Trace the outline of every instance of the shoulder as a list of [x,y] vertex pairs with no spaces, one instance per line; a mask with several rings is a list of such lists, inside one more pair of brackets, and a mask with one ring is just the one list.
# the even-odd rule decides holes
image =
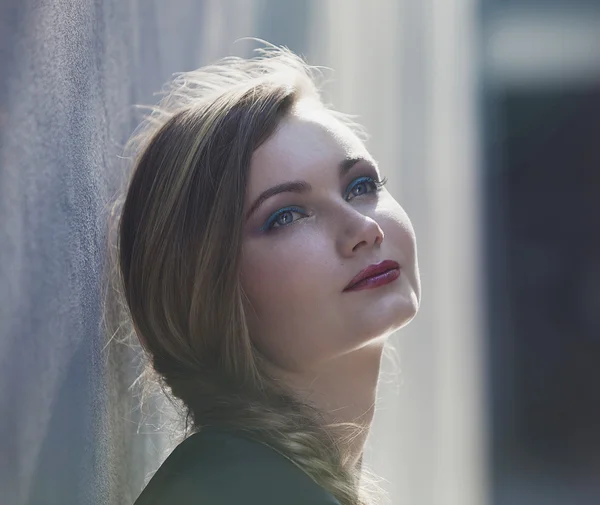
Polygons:
[[177,446],[154,475],[134,505],[205,505],[339,505],[338,501],[314,482],[310,477],[286,458],[268,446],[240,435],[211,428],[205,432],[194,434]]

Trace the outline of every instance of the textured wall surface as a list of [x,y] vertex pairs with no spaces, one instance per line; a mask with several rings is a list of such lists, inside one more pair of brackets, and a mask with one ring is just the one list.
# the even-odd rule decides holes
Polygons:
[[[133,355],[110,356],[100,331],[101,273],[106,241],[106,207],[119,178],[116,154],[136,123],[132,103],[153,103],[152,95],[173,72],[201,65],[207,36],[201,28],[210,17],[223,25],[225,13],[209,3],[198,1],[157,2],[128,0],[40,1],[13,1],[0,3],[0,347],[0,503],[5,504],[76,504],[131,503],[160,456],[162,435],[138,433],[135,403],[128,391],[136,370]],[[229,11],[236,9],[235,2],[228,2]],[[234,30],[238,22],[232,21],[227,29]]]

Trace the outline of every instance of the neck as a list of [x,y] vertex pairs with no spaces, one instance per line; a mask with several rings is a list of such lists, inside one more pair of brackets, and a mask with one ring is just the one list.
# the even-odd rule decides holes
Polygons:
[[[326,423],[354,423],[361,428],[360,434],[349,440],[336,432],[333,436],[344,437],[340,441],[347,451],[350,464],[361,466],[363,450],[374,416],[377,385],[383,349],[383,344],[372,345],[336,358],[309,372],[286,372],[279,370],[278,374],[298,393],[324,413]],[[344,435],[349,431],[343,431]]]

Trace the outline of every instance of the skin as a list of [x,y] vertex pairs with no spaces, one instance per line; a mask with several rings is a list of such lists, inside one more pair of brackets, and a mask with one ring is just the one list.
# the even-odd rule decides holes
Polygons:
[[[302,180],[312,185],[312,190],[304,193],[286,192],[270,197],[245,221],[240,280],[247,297],[247,312],[251,338],[258,349],[268,359],[270,372],[321,408],[330,422],[357,422],[366,428],[365,435],[353,441],[349,449],[355,461],[359,461],[372,419],[383,346],[389,335],[409,322],[416,314],[421,299],[414,229],[408,217],[400,205],[384,187],[379,189],[368,182],[352,182],[365,176],[381,181],[382,176],[373,158],[357,136],[316,102],[305,98],[281,123],[273,136],[254,152],[246,197],[246,212],[264,190],[285,182]],[[399,278],[388,284],[372,289],[344,292],[344,288],[365,267],[388,259],[395,260],[401,267]],[[271,231],[265,230],[265,224],[279,209],[295,205],[297,210],[279,215]],[[339,163],[348,158],[363,158],[340,178]]]

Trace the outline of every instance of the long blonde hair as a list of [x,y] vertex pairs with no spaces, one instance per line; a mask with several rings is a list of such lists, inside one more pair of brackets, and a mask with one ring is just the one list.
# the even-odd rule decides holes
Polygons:
[[361,136],[364,132],[349,117],[323,105],[317,83],[322,72],[287,49],[270,46],[251,59],[227,57],[214,64],[192,71],[179,73],[163,90],[164,96],[131,136],[124,150],[134,161],[122,192],[115,198],[109,235],[116,238],[111,267],[109,297],[120,298],[127,321],[109,321],[108,327],[128,325],[148,357],[143,379],[156,381],[165,393],[184,408],[185,436],[200,431],[204,425],[216,425],[240,431],[278,450],[345,505],[373,504],[377,493],[366,490],[370,473],[351,464],[343,442],[358,434],[359,426],[349,423],[326,426],[322,413],[264,372],[264,359],[251,343],[244,310],[245,296],[238,279],[242,234],[244,201],[252,153],[271,136],[280,122],[300,98],[314,98]]

